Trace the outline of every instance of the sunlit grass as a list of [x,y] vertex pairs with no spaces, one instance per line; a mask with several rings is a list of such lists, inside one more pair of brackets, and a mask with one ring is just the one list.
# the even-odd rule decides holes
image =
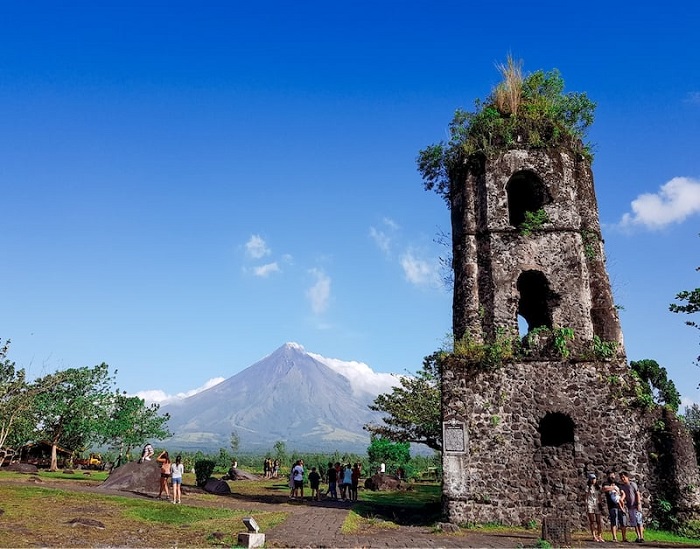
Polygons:
[[392,506],[407,507],[421,507],[433,503],[439,503],[441,498],[441,488],[439,484],[426,483],[414,484],[412,490],[402,491],[382,491],[360,490],[359,495],[360,501],[370,502],[375,504]]
[[[0,484],[0,499],[5,529],[0,529],[0,547],[53,546],[93,546],[114,543],[115,532],[129,532],[138,538],[138,532],[149,532],[148,537],[142,543],[154,546],[171,546],[175,542],[188,546],[205,545],[209,543],[219,544],[221,540],[210,538],[215,531],[235,539],[235,532],[242,530],[242,517],[253,515],[263,532],[286,520],[287,513],[222,508],[216,507],[217,497],[207,494],[192,496],[193,501],[206,506],[174,505],[169,502],[138,498],[68,491],[57,488]],[[84,518],[98,521],[104,525],[103,529],[72,529],[67,522],[76,518]],[[21,537],[12,533],[21,531]]]
[[371,513],[361,514],[352,509],[348,514],[340,530],[342,534],[350,535],[360,533],[368,533],[375,529],[398,529],[400,526],[395,523],[373,515]]
[[[697,547],[700,546],[700,538],[692,538],[672,533],[668,531],[645,528],[644,533],[644,539],[647,544],[657,542],[683,544]],[[634,541],[636,536],[633,528],[628,528],[628,539]],[[606,541],[612,541],[612,535],[608,532],[604,532],[603,537]],[[621,535],[618,531],[618,540],[621,540]]]

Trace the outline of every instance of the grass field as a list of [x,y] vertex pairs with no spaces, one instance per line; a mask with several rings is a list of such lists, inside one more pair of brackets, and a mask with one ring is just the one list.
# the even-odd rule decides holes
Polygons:
[[232,546],[236,544],[238,532],[242,531],[242,517],[253,515],[263,531],[273,527],[286,519],[287,514],[281,510],[277,512],[263,511],[254,508],[234,509],[221,506],[221,498],[210,494],[190,494],[183,505],[174,505],[167,501],[75,491],[80,485],[99,484],[107,473],[94,473],[89,476],[54,473],[41,473],[36,477],[44,482],[27,484],[27,475],[22,475],[18,482],[17,473],[2,473],[0,475],[0,507],[2,514],[0,525],[0,547],[89,547],[114,545],[134,547],[155,547],[219,545]]
[[[105,472],[76,473],[72,474],[42,472],[37,475],[21,475],[11,472],[0,472],[0,547],[87,547],[115,545],[133,547],[211,546],[232,546],[236,544],[237,533],[242,530],[242,517],[253,515],[264,533],[287,519],[292,510],[288,504],[289,487],[284,479],[230,482],[235,497],[228,499],[194,490],[194,475],[185,474],[183,504],[177,505],[151,498],[102,494],[94,491],[107,476]],[[383,531],[395,531],[406,525],[432,527],[440,518],[440,485],[433,483],[417,483],[413,490],[404,492],[375,492],[360,490],[359,501],[352,506],[341,528],[343,534],[370,534]],[[645,538],[648,543],[671,546],[700,546],[700,540],[687,538],[663,531],[647,530]],[[463,535],[475,532],[504,535],[522,532],[526,529],[489,524],[471,526]],[[589,536],[585,531],[575,533],[576,545],[585,544]],[[539,526],[534,524],[529,533],[536,538]],[[74,526],[74,520],[84,521]]]

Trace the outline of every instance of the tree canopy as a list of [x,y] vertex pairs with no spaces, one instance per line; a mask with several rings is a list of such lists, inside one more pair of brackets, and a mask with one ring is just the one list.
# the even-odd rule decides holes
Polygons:
[[136,396],[128,396],[117,391],[112,396],[109,406],[109,416],[101,433],[102,442],[108,443],[114,448],[119,450],[120,455],[127,455],[132,448],[143,445],[149,438],[162,439],[172,436],[166,425],[170,418],[168,414],[160,415],[159,410],[160,406],[154,403],[147,406],[144,400]]
[[8,447],[0,453],[12,452],[11,448],[16,448],[26,443],[33,435],[36,425],[33,415],[38,396],[51,390],[53,380],[39,380],[32,382],[26,381],[25,369],[17,369],[14,362],[8,358],[10,343],[8,339],[4,343],[0,339],[0,449]]
[[168,414],[159,415],[159,404],[146,405],[143,399],[113,390],[114,379],[105,363],[91,368],[71,368],[41,377],[32,382],[27,382],[24,369],[17,369],[14,362],[7,357],[11,341],[0,341],[0,459],[31,440],[45,440],[52,445],[51,470],[57,469],[56,448],[60,446],[79,452],[94,443],[107,443],[125,455],[129,450],[151,438],[162,439],[172,435],[167,429]]
[[384,463],[394,467],[403,467],[411,460],[409,442],[393,442],[386,438],[372,436],[371,443],[367,450],[368,458],[371,465],[371,469],[376,469],[377,465]]
[[39,382],[52,385],[51,390],[37,394],[35,411],[36,415],[36,424],[40,427],[39,436],[47,440],[52,446],[50,471],[57,470],[56,448],[59,445],[74,449],[83,447],[97,441],[104,435],[108,422],[113,380],[106,364],[101,364],[93,367],[71,368],[43,377]]
[[667,407],[676,413],[681,403],[680,395],[674,383],[668,376],[666,368],[662,367],[654,360],[648,359],[637,361],[630,361],[630,367],[640,381],[643,394],[648,400]]
[[564,93],[564,81],[556,68],[550,72],[538,71],[526,76],[522,75],[522,61],[516,61],[509,56],[506,63],[497,66],[504,79],[485,100],[476,99],[474,112],[457,109],[449,126],[450,141],[431,145],[420,151],[417,160],[426,190],[433,190],[444,198],[449,204],[450,182],[463,168],[469,157],[477,153],[488,155],[493,151],[508,148],[552,148],[566,146],[590,160],[592,156],[590,145],[582,143],[594,118],[595,104],[583,93]]
[[16,368],[14,362],[7,358],[10,344],[9,339],[4,342],[0,341],[0,448],[4,447],[8,441],[12,444],[11,437],[17,432],[16,425],[21,422],[22,414],[27,411],[30,401],[28,393],[28,385],[25,378],[25,370]]
[[441,386],[440,358],[443,353],[439,351],[424,358],[422,369],[414,376],[403,375],[399,379],[400,385],[392,388],[391,393],[379,394],[369,409],[385,413],[382,424],[368,424],[363,427],[375,437],[382,437],[392,441],[423,444],[440,452],[442,448],[441,413]]

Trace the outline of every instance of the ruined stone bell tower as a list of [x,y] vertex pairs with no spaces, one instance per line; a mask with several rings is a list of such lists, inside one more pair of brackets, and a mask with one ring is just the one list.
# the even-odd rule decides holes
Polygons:
[[[547,148],[509,148],[466,156],[450,173],[449,205],[451,210],[454,278],[453,324],[455,351],[443,363],[443,499],[445,518],[456,523],[499,521],[506,524],[521,524],[550,515],[584,517],[583,494],[587,472],[602,477],[606,469],[629,470],[649,499],[674,490],[684,494],[699,481],[688,438],[674,436],[673,418],[658,424],[664,413],[635,406],[638,384],[627,365],[620,326],[607,275],[591,166],[579,152],[565,145]],[[676,457],[660,456],[658,447],[673,439],[683,449]],[[698,504],[698,493],[685,497],[688,508]]]

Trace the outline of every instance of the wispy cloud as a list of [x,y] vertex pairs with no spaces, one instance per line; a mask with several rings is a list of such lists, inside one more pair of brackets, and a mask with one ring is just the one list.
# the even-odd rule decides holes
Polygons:
[[246,254],[247,256],[255,259],[259,259],[271,253],[271,251],[268,247],[264,239],[258,235],[252,235],[248,241],[245,245]]
[[370,227],[369,235],[374,241],[377,246],[383,253],[387,254],[390,252],[391,244],[391,238],[384,232],[375,228],[376,227]]
[[197,388],[171,395],[160,389],[154,389],[137,392],[135,395],[145,400],[147,404],[153,403],[164,404],[175,402],[194,395],[221,383],[226,378],[220,377],[216,377],[209,380],[203,385]]
[[631,202],[632,213],[624,213],[619,225],[624,228],[639,226],[653,230],[662,228],[673,223],[679,223],[691,216],[700,213],[700,181],[685,177],[675,177],[660,187],[658,193],[646,193],[639,196]]
[[323,313],[327,310],[331,293],[331,278],[321,270],[315,268],[308,271],[314,277],[315,282],[306,292],[306,296],[309,300],[313,312],[318,315]]
[[369,231],[369,235],[375,243],[378,248],[386,255],[390,255],[393,238],[393,234],[399,229],[399,225],[396,222],[389,218],[384,218],[382,221],[383,228],[378,228],[371,226]]
[[406,280],[415,285],[421,286],[440,287],[439,261],[431,261],[417,257],[414,251],[408,250],[400,257],[400,264],[403,269]]
[[273,262],[265,265],[260,266],[253,268],[253,272],[256,276],[264,278],[269,276],[270,274],[278,272],[281,270],[277,262]]

